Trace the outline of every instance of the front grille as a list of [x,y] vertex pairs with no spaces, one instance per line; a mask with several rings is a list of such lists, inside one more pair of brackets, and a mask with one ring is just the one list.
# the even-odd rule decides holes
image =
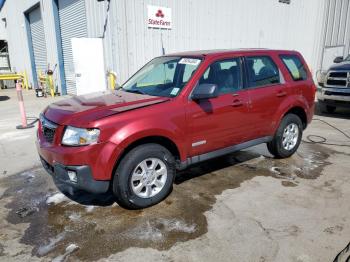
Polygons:
[[329,75],[329,77],[340,78],[345,78],[346,80],[347,76],[347,72],[330,72]]
[[347,84],[347,81],[345,80],[336,80],[328,79],[327,82],[328,85],[339,86],[344,86],[344,88]]
[[56,124],[52,122],[42,115],[40,116],[40,120],[42,128],[43,135],[46,141],[50,143],[52,143],[54,139],[55,133],[57,126]]
[[331,87],[341,88],[345,88],[350,87],[350,72],[344,71],[333,71],[329,72],[327,77],[326,86]]
[[55,133],[55,129],[53,129],[43,126],[43,133],[44,137],[47,142],[52,143],[54,138]]

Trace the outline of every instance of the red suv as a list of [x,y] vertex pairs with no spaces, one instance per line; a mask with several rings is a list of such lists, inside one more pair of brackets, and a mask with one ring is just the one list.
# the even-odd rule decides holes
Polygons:
[[202,51],[179,53],[157,57],[145,65],[122,86],[114,91],[74,97],[54,103],[47,107],[41,115],[38,131],[37,147],[44,167],[55,178],[75,188],[94,193],[101,193],[111,189],[120,205],[132,209],[148,207],[162,201],[171,191],[176,171],[206,160],[262,143],[267,143],[268,150],[277,158],[289,157],[296,151],[300,143],[303,131],[313,116],[316,87],[304,60],[298,52],[292,51],[264,50],[244,49],[246,50]]

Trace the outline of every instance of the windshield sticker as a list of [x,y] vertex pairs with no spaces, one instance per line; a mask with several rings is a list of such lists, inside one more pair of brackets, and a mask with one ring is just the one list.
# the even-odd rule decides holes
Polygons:
[[173,88],[171,92],[171,95],[175,96],[175,94],[176,96],[179,91],[179,88]]
[[183,64],[192,65],[196,66],[199,65],[199,64],[201,60],[199,59],[186,58],[182,58],[179,62],[179,64]]

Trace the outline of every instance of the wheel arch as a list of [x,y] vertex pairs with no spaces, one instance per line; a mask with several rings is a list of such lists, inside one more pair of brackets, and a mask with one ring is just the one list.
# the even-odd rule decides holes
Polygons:
[[303,125],[303,129],[305,129],[307,125],[307,115],[304,109],[300,106],[294,106],[291,108],[286,112],[285,113],[281,119],[281,120],[288,114],[294,114],[298,116],[301,120]]
[[153,136],[148,136],[137,139],[131,142],[127,145],[125,147],[121,152],[115,161],[114,167],[112,171],[112,178],[113,180],[114,173],[120,162],[124,157],[126,155],[133,149],[140,145],[152,143],[161,145],[162,146],[169,150],[176,160],[180,160],[181,158],[181,153],[179,148],[175,142],[171,139],[168,137],[161,135],[151,135]]

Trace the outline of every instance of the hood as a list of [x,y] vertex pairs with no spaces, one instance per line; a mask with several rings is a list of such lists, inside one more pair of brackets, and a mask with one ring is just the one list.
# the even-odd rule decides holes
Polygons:
[[331,65],[330,70],[341,71],[350,71],[350,61],[346,61],[332,66]]
[[113,92],[107,91],[105,92],[100,92],[86,95],[78,96],[56,102],[50,105],[45,109],[44,114],[48,119],[58,124],[65,125],[69,124],[70,125],[80,126],[82,122],[86,125],[91,122],[102,118],[123,112],[159,103],[164,102],[169,100],[169,98],[163,97],[158,97],[131,93],[123,91],[117,91]]

